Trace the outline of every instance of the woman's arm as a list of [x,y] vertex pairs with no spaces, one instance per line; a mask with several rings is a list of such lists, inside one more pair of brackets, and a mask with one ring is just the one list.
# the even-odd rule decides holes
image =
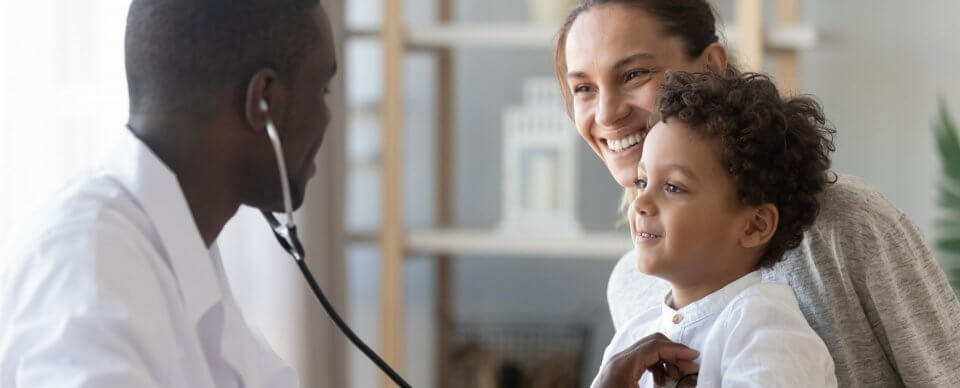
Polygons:
[[857,238],[861,240],[860,248],[875,254],[863,256],[864,283],[857,285],[858,293],[868,319],[889,360],[900,375],[905,386],[960,386],[960,304],[943,271],[926,245],[918,228],[900,212],[897,219],[875,219],[873,224],[859,231]]
[[960,386],[960,303],[916,225],[887,199],[857,178],[841,175],[837,183],[827,190],[821,214],[791,263],[785,263],[782,273],[794,287],[808,320],[829,346],[836,362],[838,378],[843,385],[871,386],[892,384],[910,386]]

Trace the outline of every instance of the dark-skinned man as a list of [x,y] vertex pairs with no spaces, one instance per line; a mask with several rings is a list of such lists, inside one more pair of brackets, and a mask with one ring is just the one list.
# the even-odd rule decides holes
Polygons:
[[227,284],[216,243],[220,231],[241,205],[274,211],[284,210],[277,164],[265,127],[268,116],[274,123],[284,151],[294,208],[303,203],[305,185],[314,172],[314,157],[321,144],[330,117],[324,98],[337,66],[329,19],[317,0],[134,0],[129,11],[125,43],[126,67],[130,99],[130,116],[126,126],[117,125],[115,146],[97,170],[68,184],[33,217],[38,221],[24,230],[0,284],[0,386],[5,388],[82,387],[297,387],[298,375],[244,322]]

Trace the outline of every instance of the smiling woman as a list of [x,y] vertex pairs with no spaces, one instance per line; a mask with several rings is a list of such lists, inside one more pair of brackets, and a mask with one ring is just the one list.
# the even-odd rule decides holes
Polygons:
[[[643,12],[636,12],[637,6],[624,1],[589,1],[574,10],[562,29],[556,53],[557,73],[569,113],[574,119],[580,135],[605,163],[620,185],[629,188],[636,177],[636,166],[640,156],[639,137],[648,130],[648,119],[654,108],[658,89],[667,69],[686,71],[722,70],[727,66],[726,56],[713,29],[714,18],[709,6],[688,2],[646,1],[657,6],[645,7]],[[666,25],[656,22],[664,19],[674,21]]]

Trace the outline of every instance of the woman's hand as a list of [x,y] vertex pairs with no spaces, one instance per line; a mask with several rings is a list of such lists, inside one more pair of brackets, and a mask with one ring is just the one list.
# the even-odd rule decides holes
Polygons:
[[659,332],[645,337],[611,358],[601,372],[598,382],[597,388],[637,388],[639,379],[646,370],[652,373],[656,385],[661,386],[665,384],[664,377],[666,375],[678,380],[685,375],[697,373],[700,367],[692,361],[699,357],[699,352],[686,346],[672,341]]

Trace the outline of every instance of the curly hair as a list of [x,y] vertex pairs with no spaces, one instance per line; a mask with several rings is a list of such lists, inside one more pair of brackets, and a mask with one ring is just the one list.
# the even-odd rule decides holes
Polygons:
[[779,211],[779,222],[757,266],[770,266],[781,260],[785,252],[798,246],[803,238],[803,232],[814,222],[820,209],[819,196],[828,184],[834,183],[837,178],[829,176],[830,155],[835,149],[833,138],[836,132],[826,121],[820,104],[808,96],[782,98],[769,76],[755,73],[693,73],[669,72],[661,88],[658,104],[660,120],[677,119],[707,138],[719,140],[722,164],[735,182],[738,200],[745,205],[773,204]]

